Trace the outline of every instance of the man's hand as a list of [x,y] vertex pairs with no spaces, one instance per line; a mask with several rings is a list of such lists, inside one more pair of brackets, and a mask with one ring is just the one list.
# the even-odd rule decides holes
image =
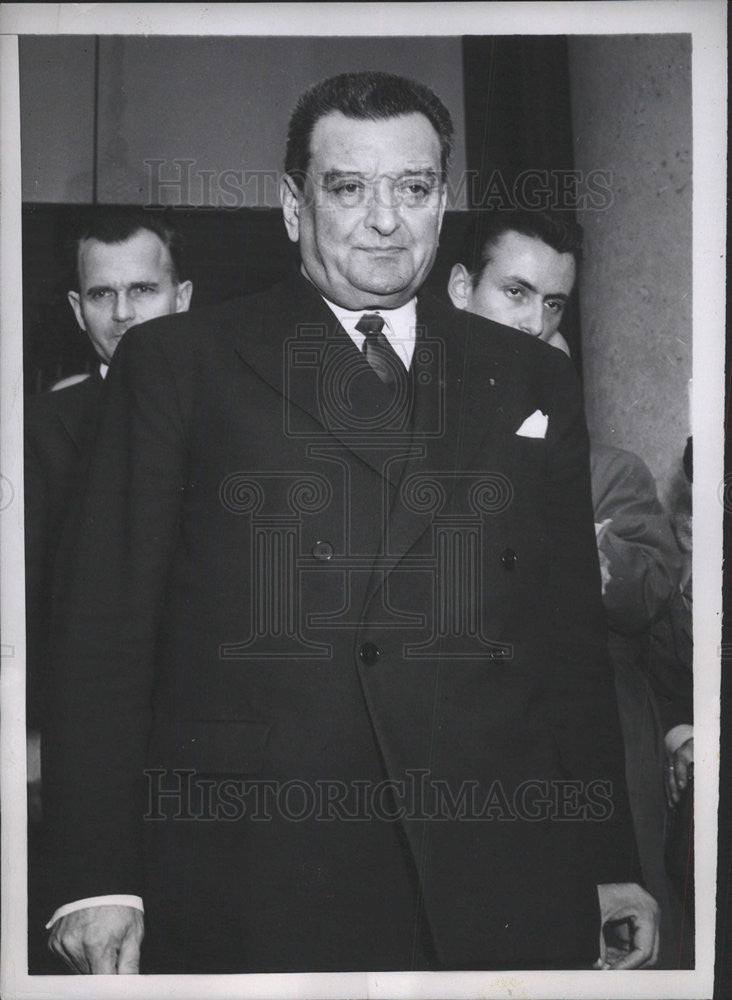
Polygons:
[[139,972],[140,947],[144,934],[144,921],[142,911],[126,905],[103,905],[87,907],[63,916],[52,926],[48,943],[49,949],[59,956],[76,972],[86,974],[135,974]]
[[599,560],[601,572],[602,592],[604,598],[608,585],[611,581],[610,564],[609,558],[603,550],[601,544],[603,538],[609,526],[612,522],[612,518],[606,518],[600,523],[595,522],[596,542],[598,549]]
[[665,771],[666,789],[669,803],[673,806],[677,805],[689,782],[693,777],[694,749],[692,737],[678,747],[670,757]]
[[602,589],[601,591],[603,598],[606,592],[608,584],[611,582],[610,564],[608,556],[600,549],[598,549],[599,560],[601,572],[601,577]]
[[600,957],[593,967],[597,969],[632,969],[648,967],[657,963],[659,947],[659,908],[652,896],[635,883],[597,885],[601,914]]

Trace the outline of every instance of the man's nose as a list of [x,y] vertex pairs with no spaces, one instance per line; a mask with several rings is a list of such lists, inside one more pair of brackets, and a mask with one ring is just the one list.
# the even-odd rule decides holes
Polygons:
[[126,322],[134,317],[134,305],[130,296],[124,291],[119,291],[114,298],[114,304],[113,317],[116,322]]
[[386,185],[376,185],[372,191],[365,224],[375,229],[382,235],[389,235],[400,225],[399,207],[393,191],[389,190]]
[[523,313],[519,327],[523,331],[535,337],[541,336],[543,331],[544,317],[543,303],[539,300],[530,302]]

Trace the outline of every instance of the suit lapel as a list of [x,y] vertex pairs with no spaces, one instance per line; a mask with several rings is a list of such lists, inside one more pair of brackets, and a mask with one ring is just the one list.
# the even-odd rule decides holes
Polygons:
[[[336,425],[328,409],[329,395],[341,387],[342,368],[366,364],[311,282],[298,274],[261,297],[259,325],[252,323],[252,314],[242,315],[236,341],[237,354],[283,397],[286,432],[317,445],[319,427],[324,441],[337,441],[399,490],[388,514],[381,553],[387,573],[414,545],[431,524],[431,518],[415,514],[414,490],[434,484],[448,506],[461,472],[467,469],[502,416],[504,392],[501,360],[493,339],[485,334],[486,321],[456,310],[427,294],[419,295],[417,311],[418,330],[413,363],[416,390],[412,432],[381,434]],[[384,573],[379,571],[371,578],[370,592],[384,580]],[[407,454],[409,458],[389,464],[388,457]]]
[[[502,366],[497,355],[490,350],[490,339],[475,330],[469,314],[454,310],[429,296],[420,296],[418,307],[418,337],[414,361],[420,367],[420,358],[430,357],[427,371],[418,371],[411,457],[405,465],[399,497],[392,509],[388,524],[386,551],[392,566],[411,549],[431,523],[431,517],[420,517],[414,510],[421,505],[417,494],[431,490],[442,497],[442,513],[448,507],[460,474],[469,467],[475,456],[501,416],[503,393]],[[432,512],[440,514],[440,506]]]
[[[315,421],[324,440],[338,439],[342,445],[395,486],[398,482],[398,473],[387,464],[379,433],[362,424],[344,419],[343,396],[351,377],[360,373],[371,374],[367,364],[316,289],[303,276],[295,275],[263,297],[260,323],[251,336],[251,316],[243,317],[237,336],[235,348],[241,359],[283,397],[284,431],[294,437],[300,436],[317,444],[319,431],[311,425]],[[408,444],[409,431],[389,435],[390,448],[393,440]],[[301,414],[311,418],[303,420]]]

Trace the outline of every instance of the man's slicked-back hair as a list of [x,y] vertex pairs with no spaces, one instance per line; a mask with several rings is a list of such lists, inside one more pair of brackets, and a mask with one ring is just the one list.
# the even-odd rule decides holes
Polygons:
[[440,141],[442,181],[446,180],[453,139],[453,124],[449,112],[436,95],[424,84],[386,72],[365,71],[342,74],[319,82],[301,95],[290,118],[285,159],[285,169],[302,191],[311,155],[310,143],[313,130],[319,119],[333,112],[339,112],[348,118],[377,121],[417,113],[423,114],[435,129]]
[[483,270],[491,258],[491,254],[498,241],[505,233],[514,232],[540,240],[559,253],[571,253],[578,268],[582,258],[583,229],[569,213],[550,210],[531,211],[526,209],[517,208],[508,211],[495,209],[476,213],[465,231],[461,247],[459,260],[470,273],[474,287],[478,285]]
[[95,240],[108,245],[123,243],[141,231],[149,231],[158,237],[169,252],[172,266],[171,277],[176,285],[180,282],[184,264],[183,256],[184,244],[182,234],[172,222],[168,212],[137,207],[119,207],[103,208],[95,207],[82,216],[75,226],[68,242],[68,248],[76,290],[79,290],[78,256],[82,243],[88,240]]

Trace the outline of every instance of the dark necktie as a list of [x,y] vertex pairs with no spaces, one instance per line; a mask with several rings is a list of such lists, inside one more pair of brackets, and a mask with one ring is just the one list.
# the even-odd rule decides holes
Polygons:
[[383,332],[385,321],[383,317],[377,314],[365,313],[356,324],[354,328],[365,335],[362,349],[368,363],[380,380],[387,385],[394,385],[405,372],[405,367]]

